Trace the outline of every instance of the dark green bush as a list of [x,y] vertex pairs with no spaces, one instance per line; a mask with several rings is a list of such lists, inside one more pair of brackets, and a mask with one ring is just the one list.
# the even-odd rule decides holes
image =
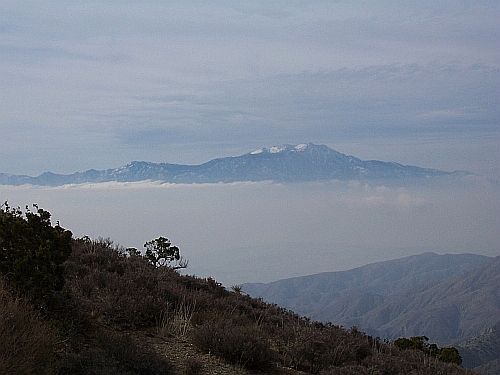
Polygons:
[[65,272],[63,264],[71,252],[71,245],[72,233],[58,225],[52,226],[50,220],[51,214],[35,205],[35,211],[30,211],[27,207],[24,213],[18,208],[11,208],[6,202],[0,209],[0,271],[4,276],[9,285],[41,308],[50,307],[50,301],[56,291],[62,290],[65,282]]
[[462,358],[458,351],[455,347],[445,347],[441,349],[440,349],[437,355],[438,359],[444,362],[453,363],[460,365],[462,362]]
[[443,362],[454,363],[460,365],[462,362],[462,358],[457,349],[453,347],[440,348],[435,344],[429,344],[428,341],[429,339],[425,336],[416,336],[409,339],[405,338],[399,338],[395,340],[394,344],[398,349],[403,350],[417,350],[422,352],[431,357],[436,358]]

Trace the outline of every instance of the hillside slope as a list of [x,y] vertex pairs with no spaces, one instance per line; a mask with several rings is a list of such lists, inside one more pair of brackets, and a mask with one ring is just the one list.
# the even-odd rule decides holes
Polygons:
[[[70,352],[61,373],[82,374],[101,365],[92,358],[96,356],[110,367],[135,368],[130,374],[139,373],[129,358],[132,343],[144,350],[132,353],[145,369],[150,361],[169,361],[171,368],[167,373],[180,374],[249,374],[248,370],[276,374],[320,373],[326,375],[355,374],[368,375],[373,367],[389,374],[413,373],[424,375],[438,373],[456,375],[470,373],[464,368],[432,358],[426,358],[423,352],[402,350],[355,330],[346,330],[333,324],[313,322],[293,312],[234,291],[228,291],[213,280],[181,275],[168,267],[156,267],[135,252],[131,256],[123,249],[106,242],[83,240],[75,241],[72,254],[66,263],[67,275],[67,288],[73,298],[73,312],[82,316],[72,315],[72,332],[77,327],[78,333],[72,335]],[[83,363],[87,367],[85,371],[79,370]],[[117,359],[124,363],[115,364]]]
[[374,369],[384,374],[447,375],[464,375],[471,372],[460,366],[462,359],[455,348],[422,347],[402,346],[385,342],[355,329],[347,330],[334,324],[314,321],[283,308],[246,295],[235,286],[231,292],[211,278],[203,279],[177,272],[175,259],[179,249],[162,236],[148,243],[145,255],[134,248],[116,247],[110,239],[92,240],[88,237],[74,238],[72,232],[50,222],[50,213],[36,206],[36,211],[15,209],[5,204],[0,210],[0,374],[65,375],[107,374],[112,375],[181,375],[266,373],[277,375],[308,373],[328,375],[354,374],[363,375],[373,374]]
[[[461,340],[466,341],[458,346],[463,357],[465,366],[486,374],[500,374],[500,336],[498,328],[498,320],[500,316],[500,255],[487,263],[420,292],[415,294],[407,294],[404,298],[392,300],[385,305],[370,312],[360,319],[360,325],[378,326],[377,333],[391,337],[406,335],[410,336],[425,333],[439,343],[454,344]],[[386,319],[387,316],[395,318]]]
[[[245,290],[254,296],[259,296],[268,301],[275,302],[317,319],[326,320],[348,327],[357,326],[370,334],[390,339],[424,335],[440,345],[457,344],[494,327],[500,315],[500,257],[491,258],[469,254],[455,255],[439,255],[427,253],[422,255],[369,265],[349,271],[283,280],[268,284],[244,284]],[[487,356],[484,347],[464,344],[464,365],[475,367],[488,363],[491,370],[499,356],[500,350],[492,349],[496,356]],[[488,340],[489,344],[496,341]]]
[[444,344],[472,336],[494,325],[500,316],[500,256],[484,264],[434,285],[428,285],[416,290],[410,290],[402,295],[389,297],[384,304],[356,319],[359,325],[369,330],[374,330],[382,337],[395,338],[403,336],[412,336],[424,334],[430,337],[439,344]]
[[389,295],[403,293],[418,286],[435,284],[462,272],[482,264],[491,259],[485,256],[470,254],[450,254],[440,255],[428,252],[422,254],[384,262],[378,262],[346,271],[322,273],[308,276],[286,279],[265,284],[255,283],[244,284],[244,290],[252,296],[257,296],[315,319],[342,322],[349,326],[345,320],[360,316],[383,304]]
[[500,374],[500,321],[493,326],[461,343],[457,346],[464,361],[469,367],[474,369],[479,372],[486,374]]

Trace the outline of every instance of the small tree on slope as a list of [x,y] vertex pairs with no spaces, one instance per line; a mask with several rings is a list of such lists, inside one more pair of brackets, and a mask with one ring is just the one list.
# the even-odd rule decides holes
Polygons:
[[146,248],[145,257],[153,264],[157,267],[163,266],[167,266],[176,269],[180,269],[187,268],[188,262],[180,256],[180,249],[176,246],[172,246],[171,242],[167,238],[159,236],[161,237],[147,242],[143,245]]

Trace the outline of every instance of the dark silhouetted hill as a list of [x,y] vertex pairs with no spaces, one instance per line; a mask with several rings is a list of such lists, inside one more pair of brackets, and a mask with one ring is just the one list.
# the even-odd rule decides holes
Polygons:
[[[52,300],[46,311],[48,319],[43,319],[30,304],[12,295],[5,284],[0,283],[0,330],[2,334],[0,358],[0,370],[5,374],[16,373],[36,374],[43,373],[72,375],[95,374],[136,375],[143,374],[200,375],[204,374],[245,375],[255,374],[296,375],[308,373],[328,375],[353,374],[365,375],[372,374],[374,368],[385,374],[464,375],[473,373],[455,364],[442,362],[419,351],[403,350],[356,330],[347,330],[329,323],[314,322],[291,311],[241,293],[236,286],[233,291],[228,291],[214,280],[182,275],[165,266],[156,267],[135,251],[128,251],[105,240],[94,241],[84,238],[74,241],[72,254],[64,264],[67,272],[65,288],[58,299]],[[43,371],[33,366],[37,355],[47,359]],[[35,359],[30,361],[22,360],[31,356]]]

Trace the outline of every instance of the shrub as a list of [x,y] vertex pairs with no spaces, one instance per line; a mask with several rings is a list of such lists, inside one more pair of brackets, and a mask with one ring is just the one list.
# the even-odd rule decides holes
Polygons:
[[198,375],[202,374],[203,368],[203,363],[199,360],[198,359],[189,357],[185,361],[185,366],[182,373],[184,375]]
[[352,365],[354,366],[349,366],[338,368],[330,369],[332,370],[322,373],[322,375],[368,375],[377,374],[380,372],[374,372],[366,367],[358,365]]
[[28,302],[22,299],[13,297],[2,280],[0,280],[0,374],[50,374],[54,372],[56,361],[55,351],[56,343],[56,335],[48,325],[38,314]]
[[124,327],[155,326],[169,310],[180,297],[174,287],[168,281],[175,271],[165,268],[156,268],[143,257],[127,257],[120,249],[113,246],[111,241],[78,241],[74,244],[73,253],[66,263],[68,274],[68,288],[84,310],[95,318],[106,322],[118,324]]
[[454,347],[447,347],[440,349],[438,354],[437,357],[438,359],[444,362],[453,363],[460,365],[462,362],[462,358],[458,350]]
[[398,349],[403,350],[418,350],[422,352],[443,362],[454,363],[460,365],[462,362],[462,358],[456,348],[452,347],[439,348],[436,344],[428,344],[429,339],[425,336],[418,336],[416,337],[411,337],[410,339],[404,338],[399,338],[395,340],[394,344]]
[[254,326],[241,326],[235,325],[230,321],[215,321],[207,322],[200,326],[193,332],[193,342],[200,348],[206,352],[217,355],[225,359],[234,364],[254,370],[265,371],[273,367],[273,357],[268,340],[258,328]]
[[358,364],[365,358],[371,354],[370,341],[364,334],[358,333],[350,333],[339,327],[333,325],[316,322],[311,323],[306,319],[293,319],[283,324],[279,333],[280,339],[277,345],[282,356],[282,360],[285,366],[314,373],[318,373],[332,366],[341,366],[347,364]]
[[11,208],[5,202],[0,209],[0,272],[6,277],[6,281],[18,292],[27,297],[41,308],[47,308],[54,292],[62,290],[65,280],[65,275],[63,263],[71,253],[71,243],[72,233],[58,225],[52,226],[50,220],[50,213],[34,205],[36,211],[32,212],[27,207],[24,213],[18,208]]
[[92,345],[79,352],[68,355],[65,361],[60,368],[60,374],[71,375],[97,374],[136,375],[148,374],[149,375],[165,375],[174,374],[173,369],[166,359],[162,358],[151,349],[142,345],[127,334],[109,333],[103,331],[99,331],[96,336]]
[[[465,369],[455,364],[445,363],[429,356],[421,351],[417,350],[406,350],[402,351],[394,351],[391,355],[387,354],[375,354],[366,358],[361,365],[382,374],[405,374],[428,375],[438,374],[445,375],[453,375],[474,374],[474,372]],[[331,374],[337,374],[335,371]]]

